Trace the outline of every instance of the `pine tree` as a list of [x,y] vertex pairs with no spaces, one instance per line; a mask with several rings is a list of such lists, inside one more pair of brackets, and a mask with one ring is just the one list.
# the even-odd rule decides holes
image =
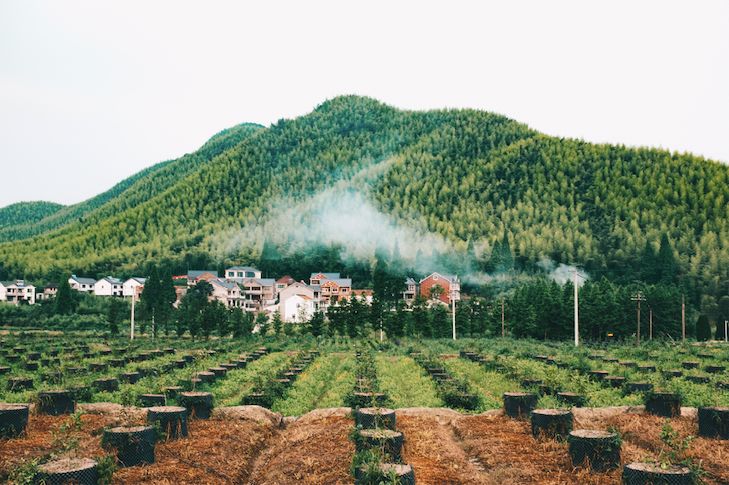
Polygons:
[[54,311],[55,314],[64,315],[68,315],[74,312],[78,305],[77,301],[73,293],[67,278],[63,278],[58,285],[58,290],[55,298]]
[[710,323],[707,315],[701,314],[698,319],[696,323],[696,337],[697,341],[708,341],[711,337],[711,332]]
[[271,321],[271,325],[275,334],[279,337],[283,332],[283,321],[281,317],[280,313],[277,309],[273,314],[272,320]]
[[112,336],[117,336],[119,333],[119,324],[122,319],[123,306],[124,308],[123,302],[116,298],[112,298],[109,304],[107,316],[107,320],[109,324],[109,331]]
[[663,233],[661,240],[660,247],[657,257],[657,264],[660,280],[665,283],[673,283],[677,280],[677,276],[678,269],[674,254],[667,234]]
[[308,329],[311,334],[316,337],[323,335],[324,331],[325,321],[323,312],[319,311],[316,311],[308,323]]
[[160,304],[162,297],[162,289],[158,271],[156,265],[152,265],[150,275],[146,278],[140,299],[141,306],[146,319],[150,321],[152,326],[153,336],[157,337],[157,328],[155,318],[161,305]]

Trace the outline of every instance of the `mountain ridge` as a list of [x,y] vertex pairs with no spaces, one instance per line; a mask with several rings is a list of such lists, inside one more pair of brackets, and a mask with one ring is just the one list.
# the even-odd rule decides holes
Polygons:
[[[6,271],[35,276],[70,270],[98,274],[114,271],[128,273],[154,260],[180,270],[196,261],[249,260],[259,256],[263,240],[228,254],[212,254],[218,233],[244,231],[272,217],[277,201],[307,199],[385,159],[391,162],[367,187],[368,203],[398,223],[426,234],[435,234],[452,244],[452,252],[465,252],[475,244],[484,260],[505,232],[518,259],[525,264],[547,258],[556,262],[575,262],[601,273],[617,275],[639,272],[640,256],[647,243],[657,248],[662,236],[668,234],[683,271],[710,287],[717,276],[728,281],[729,257],[729,166],[697,156],[651,148],[633,148],[544,135],[508,117],[471,109],[415,111],[399,110],[369,97],[341,96],[323,102],[310,113],[258,129],[212,156],[208,162],[178,175],[172,171],[160,188],[150,176],[148,196],[127,204],[116,201],[113,212],[100,211],[91,224],[77,223],[39,232],[35,237],[0,244],[0,259]],[[274,233],[261,239],[276,239]]]

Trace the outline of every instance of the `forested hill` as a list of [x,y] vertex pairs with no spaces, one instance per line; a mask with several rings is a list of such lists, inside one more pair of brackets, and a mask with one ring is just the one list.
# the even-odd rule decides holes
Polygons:
[[[109,190],[83,202],[65,207],[57,204],[47,203],[31,203],[55,206],[55,210],[48,209],[41,217],[16,217],[7,224],[0,223],[0,241],[19,240],[50,231],[74,222],[89,223],[111,215],[119,211],[139,204],[170,187],[183,177],[262,128],[259,124],[244,123],[217,133],[197,151],[174,160],[161,162],[139,172],[117,184]],[[0,220],[5,212],[14,206],[9,206],[0,210]],[[33,210],[34,214],[42,214],[37,210]]]
[[110,210],[98,210],[92,219],[50,228],[35,238],[0,245],[0,258],[5,272],[33,277],[66,270],[89,274],[128,273],[154,259],[180,271],[204,259],[221,233],[258,224],[272,216],[282,201],[303,200],[374,165],[381,167],[365,193],[375,206],[405,226],[440,235],[452,244],[454,254],[478,248],[477,259],[487,260],[494,243],[506,234],[516,258],[524,264],[544,259],[581,264],[596,273],[640,277],[642,255],[659,251],[659,242],[665,234],[678,261],[681,275],[697,277],[710,292],[729,281],[729,167],[700,157],[654,149],[592,144],[581,141],[545,136],[505,117],[474,110],[401,111],[368,98],[345,95],[326,102],[309,114],[292,120],[283,120],[217,152],[208,163],[147,177],[143,196],[116,195],[105,201]]
[[63,205],[51,202],[43,201],[33,201],[29,202],[21,202],[9,205],[0,209],[0,229],[3,228],[20,224],[25,224],[34,223],[57,212],[64,207]]

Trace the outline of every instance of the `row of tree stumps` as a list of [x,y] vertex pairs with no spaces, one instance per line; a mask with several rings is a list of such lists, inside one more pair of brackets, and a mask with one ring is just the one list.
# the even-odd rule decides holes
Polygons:
[[352,434],[356,452],[353,472],[356,485],[376,485],[382,483],[396,483],[400,485],[415,485],[415,475],[411,466],[402,462],[403,432],[397,431],[395,410],[383,407],[387,400],[387,396],[379,390],[374,361],[371,354],[358,351],[356,355],[358,361],[355,388],[349,400],[354,412],[355,428]]
[[[113,427],[104,430],[101,439],[102,448],[114,454],[116,463],[122,467],[138,466],[155,462],[155,448],[158,441],[176,440],[188,437],[188,420],[193,419],[207,419],[211,416],[213,408],[213,400],[211,392],[181,391],[181,387],[165,388],[161,403],[157,398],[148,400],[152,403],[162,405],[147,407],[146,425]],[[62,458],[39,465],[34,483],[96,485],[99,480],[98,462],[89,458]],[[22,436],[26,431],[30,415],[30,404],[20,404],[0,403],[0,439],[10,439]],[[39,414],[62,415],[76,412],[76,402],[67,390],[39,392],[35,410]],[[264,348],[260,348],[249,356],[241,356],[239,362],[220,365],[221,370],[243,367],[250,361],[259,358],[269,352]],[[166,405],[170,399],[175,399],[179,405]],[[221,372],[214,377],[223,377],[226,372]],[[199,375],[190,380],[199,381]],[[197,381],[189,384],[194,387]]]
[[[503,395],[504,411],[506,415],[515,419],[530,419],[532,434],[536,439],[553,439],[567,441],[569,454],[574,467],[584,467],[596,472],[604,472],[621,467],[621,437],[613,431],[586,429],[573,429],[574,417],[571,409],[536,409],[538,398],[537,393],[521,392],[510,392]],[[624,465],[622,475],[623,483],[629,485],[643,485],[656,483],[677,484],[692,484],[696,480],[693,472],[687,467],[646,462],[635,462]],[[706,407],[698,409],[699,436],[729,440],[729,408]],[[681,415],[681,403],[680,396],[671,393],[651,391],[646,394],[646,412],[663,417],[676,417]],[[475,353],[465,351],[464,356],[474,361],[479,361],[483,358]],[[585,403],[581,402],[578,407]]]

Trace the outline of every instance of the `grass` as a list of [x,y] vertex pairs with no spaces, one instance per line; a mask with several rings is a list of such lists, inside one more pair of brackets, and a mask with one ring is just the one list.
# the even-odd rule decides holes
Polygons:
[[403,356],[378,355],[375,359],[380,390],[388,395],[391,404],[394,408],[413,407],[442,407],[443,403],[438,396],[434,383],[424,371],[412,358]]
[[282,399],[275,400],[271,410],[287,416],[297,416],[317,408],[339,407],[344,405],[344,398],[353,390],[355,361],[353,354],[332,353],[318,358],[301,374]]

